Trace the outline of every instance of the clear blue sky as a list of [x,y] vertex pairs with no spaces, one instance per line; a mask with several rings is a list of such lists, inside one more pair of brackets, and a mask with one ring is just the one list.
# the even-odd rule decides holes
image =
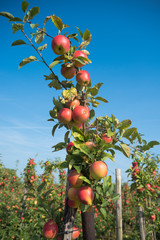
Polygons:
[[[139,132],[144,134],[147,141],[154,140],[160,141],[160,93],[160,2],[157,0],[136,0],[90,1],[92,0],[78,2],[72,1],[29,0],[30,7],[37,6],[41,7],[39,17],[35,17],[34,21],[42,23],[45,17],[54,14],[60,17],[64,23],[70,26],[70,33],[77,32],[75,26],[77,26],[83,31],[88,28],[92,34],[92,41],[88,48],[92,64],[86,66],[84,69],[90,73],[93,85],[99,82],[104,82],[102,89],[99,93],[108,100],[109,104],[102,104],[97,111],[97,115],[101,116],[114,114],[120,121],[128,118],[132,120],[134,126],[138,128]],[[18,39],[24,39],[20,33],[16,34],[12,34],[11,25],[6,18],[0,17],[1,31],[0,45],[1,49],[0,72],[0,152],[2,155],[2,160],[6,167],[15,168],[16,164],[16,160],[19,160],[19,171],[22,171],[29,157],[34,158],[37,153],[36,161],[51,159],[59,156],[65,159],[65,151],[57,153],[52,153],[51,147],[58,142],[63,140],[63,131],[58,131],[54,138],[51,135],[52,123],[46,121],[49,117],[49,110],[53,108],[52,101],[52,97],[57,95],[55,90],[49,88],[42,75],[49,74],[48,70],[43,64],[37,63],[31,63],[18,70],[18,65],[22,59],[32,55],[37,56],[32,48],[28,46],[21,46],[11,47],[11,43]],[[0,11],[7,11],[18,17],[22,17],[21,4],[20,0],[7,0],[1,2]],[[116,158],[115,164],[108,160],[110,174],[114,173],[115,168],[121,168],[123,175],[122,179],[126,180],[125,170],[130,166],[131,160],[127,159],[119,154]],[[50,47],[51,39],[45,38],[49,48],[44,52],[44,56],[50,65],[55,56]],[[55,37],[58,31],[51,22],[46,25],[48,33]],[[159,145],[152,150],[155,154],[160,153]],[[57,65],[55,69],[56,74],[59,74],[60,69]]]

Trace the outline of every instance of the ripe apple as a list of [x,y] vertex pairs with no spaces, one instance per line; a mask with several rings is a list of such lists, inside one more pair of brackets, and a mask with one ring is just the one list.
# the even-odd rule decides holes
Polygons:
[[78,192],[78,195],[79,199],[83,204],[88,205],[92,205],[92,203],[94,199],[94,193],[91,187],[87,186],[84,186],[80,187],[80,188]]
[[136,189],[140,192],[143,192],[144,190],[144,188],[143,188]]
[[66,79],[70,79],[74,77],[76,74],[76,68],[74,66],[70,67],[67,67],[68,63],[66,63],[66,64],[61,66],[61,72],[62,76],[66,78]]
[[83,180],[78,178],[81,176],[82,176],[82,174],[77,172],[76,170],[72,170],[69,174],[67,178],[68,181],[72,187],[78,188],[82,185],[83,181]]
[[73,57],[74,65],[77,67],[83,67],[87,62],[86,60],[84,64],[83,64],[75,60],[74,59],[76,59],[78,57],[82,57],[87,58],[87,55],[83,52],[79,50],[76,50],[73,55]]
[[43,228],[43,235],[45,238],[52,239],[55,237],[58,231],[58,227],[55,221],[54,220],[50,220],[46,222]]
[[103,178],[107,175],[108,171],[108,167],[106,163],[102,161],[97,161],[95,162],[91,165],[89,169],[91,177],[93,177],[95,179],[99,179]]
[[83,86],[87,86],[89,84],[90,80],[90,76],[88,72],[84,70],[80,70],[77,74],[76,77],[76,81],[77,81],[79,85]]
[[71,147],[74,145],[73,142],[69,142],[67,145],[66,150],[68,154],[69,154]]
[[75,99],[72,101],[67,102],[66,106],[69,108],[74,108],[80,105],[80,101],[77,99]]
[[77,239],[79,236],[79,232],[78,227],[74,226],[73,225],[73,229],[72,240]]
[[72,208],[78,208],[80,205],[80,201],[74,201],[69,199],[68,202],[68,206]]
[[80,188],[76,188],[70,187],[68,190],[67,194],[69,199],[73,201],[79,201],[78,193],[79,189]]
[[86,142],[85,141],[85,146],[86,144],[91,151],[95,146],[96,148],[96,145],[92,142],[88,142],[90,141]]
[[138,163],[136,162],[132,162],[133,168],[137,167],[138,165]]
[[51,46],[53,51],[54,51],[55,54],[60,55],[64,54],[68,52],[70,48],[70,42],[68,38],[62,35],[59,35],[55,36],[52,40]]
[[150,190],[151,189],[151,185],[150,184],[146,184],[147,189]]
[[57,118],[59,121],[65,124],[69,123],[72,119],[72,113],[71,109],[67,108],[62,108],[58,113]]
[[90,112],[88,107],[80,106],[78,106],[74,108],[72,114],[73,120],[77,123],[84,123],[89,118]]
[[155,176],[156,176],[156,172],[155,170],[151,173]]
[[156,217],[154,213],[151,215],[150,214],[150,219],[153,221],[155,221]]
[[108,137],[105,133],[104,135],[103,133],[102,138],[105,142],[106,143],[112,143],[113,141],[111,137]]
[[139,173],[139,171],[140,171],[138,167],[137,167],[133,170],[135,173]]

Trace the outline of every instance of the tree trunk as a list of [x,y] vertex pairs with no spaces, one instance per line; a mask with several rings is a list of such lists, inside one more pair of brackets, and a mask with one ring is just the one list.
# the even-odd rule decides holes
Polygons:
[[81,215],[82,219],[83,237],[83,240],[96,240],[95,236],[95,232],[94,217],[94,213],[93,208],[89,211],[91,212],[85,212],[83,213],[82,211]]

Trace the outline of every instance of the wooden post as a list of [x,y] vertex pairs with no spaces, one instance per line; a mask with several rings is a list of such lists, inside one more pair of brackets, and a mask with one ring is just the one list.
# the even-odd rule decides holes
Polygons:
[[121,190],[121,169],[116,169],[116,194],[119,194],[120,196],[118,200],[116,202],[116,240],[122,240],[122,205]]
[[145,240],[145,229],[144,218],[144,214],[143,209],[140,205],[138,208],[139,217],[139,221],[140,233],[140,238],[141,240]]

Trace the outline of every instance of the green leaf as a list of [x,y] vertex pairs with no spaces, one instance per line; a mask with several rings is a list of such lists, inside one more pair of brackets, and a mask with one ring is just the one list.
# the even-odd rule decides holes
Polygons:
[[49,111],[50,116],[53,118],[57,118],[57,109],[55,107],[54,109]]
[[100,212],[103,218],[106,219],[107,215],[107,213],[105,209],[104,208],[100,208]]
[[43,21],[44,25],[52,18],[49,16],[48,16],[44,19],[44,23]]
[[29,3],[27,1],[23,1],[21,7],[23,12],[25,13],[29,5]]
[[40,193],[42,191],[46,184],[44,181],[41,185],[39,185],[37,189],[38,193]]
[[150,141],[148,144],[150,148],[152,148],[156,145],[160,145],[160,143],[157,141]]
[[78,127],[74,126],[73,126],[71,130],[72,135],[76,140],[83,141],[84,143],[85,139],[85,135],[84,134]]
[[72,34],[67,35],[67,37],[68,39],[73,38],[74,38],[79,35],[74,33]]
[[91,119],[92,120],[95,116],[95,112],[93,108],[92,110],[91,108],[90,113],[89,119]]
[[15,17],[13,15],[7,12],[0,12],[0,16],[2,16],[8,18],[10,20],[11,20]]
[[124,120],[118,124],[118,129],[122,130],[123,129],[129,128],[130,127],[132,123],[131,120],[127,119],[128,120]]
[[11,46],[15,46],[25,44],[27,43],[22,40],[17,40],[13,42]]
[[61,61],[56,60],[58,61],[53,61],[49,66],[50,69],[54,67],[56,65],[61,63]]
[[54,80],[53,80],[47,85],[51,88],[52,87],[56,89],[57,90],[63,89],[62,88],[60,82],[56,79]]
[[38,61],[36,57],[32,56],[29,57],[24,59],[23,59],[19,65],[19,69],[25,65],[29,63],[34,61]]
[[39,44],[44,40],[46,29],[44,28],[41,29],[36,32],[35,42],[38,44]]
[[83,39],[83,35],[79,28],[77,26],[76,28],[78,31],[82,39]]
[[56,126],[55,124],[52,130],[52,135],[53,137],[56,130],[59,125],[60,124],[56,124]]
[[48,76],[46,75],[44,75],[46,81],[47,80],[55,79],[55,77],[56,77],[54,73],[49,74]]
[[87,29],[86,29],[83,36],[83,38],[86,42],[91,36],[90,31]]
[[9,22],[16,21],[20,21],[20,22],[24,21],[20,18],[16,17],[13,18],[9,20]]
[[66,148],[66,143],[62,142],[59,143],[51,147],[55,149],[54,150],[53,152],[59,151],[65,148]]
[[24,25],[19,23],[20,24],[15,23],[17,24],[12,24],[12,29],[14,34],[15,33],[20,30],[23,30]]
[[126,129],[124,133],[123,132],[123,137],[128,138],[136,131],[137,131],[137,128],[133,127],[135,128]]
[[65,161],[60,164],[60,168],[68,168],[69,164],[69,163]]
[[120,198],[120,194],[116,194],[115,196],[111,198],[111,201],[114,201],[119,199]]
[[37,48],[40,52],[41,51],[47,48],[47,44],[42,45],[44,46],[40,46]]
[[67,90],[63,90],[62,95],[64,99],[72,100],[73,98],[73,97],[77,96],[77,92],[76,88],[72,87],[74,88],[71,88]]
[[33,19],[33,17],[35,17],[39,12],[39,7],[34,7],[28,11],[27,15],[29,20]]
[[80,176],[79,179],[81,179],[85,182],[89,184],[91,184],[90,180],[88,179],[84,176]]
[[99,90],[98,88],[94,87],[90,89],[90,92],[92,96],[94,96],[98,94]]
[[63,27],[63,23],[61,19],[59,17],[52,15],[54,16],[51,16],[52,21],[59,31],[62,31]]
[[73,141],[75,147],[77,148],[88,157],[92,159],[94,159],[94,157],[91,153],[90,150],[87,145],[83,143],[83,144],[78,143],[75,141]]
[[108,103],[108,101],[102,97],[97,96],[97,97],[94,99],[99,100],[105,103]]
[[124,143],[119,143],[122,149],[122,153],[123,152],[125,156],[130,157],[131,153],[131,149],[128,147],[130,146],[128,146]]
[[64,140],[67,145],[69,138],[69,136],[68,138],[70,131],[68,131],[65,133]]

